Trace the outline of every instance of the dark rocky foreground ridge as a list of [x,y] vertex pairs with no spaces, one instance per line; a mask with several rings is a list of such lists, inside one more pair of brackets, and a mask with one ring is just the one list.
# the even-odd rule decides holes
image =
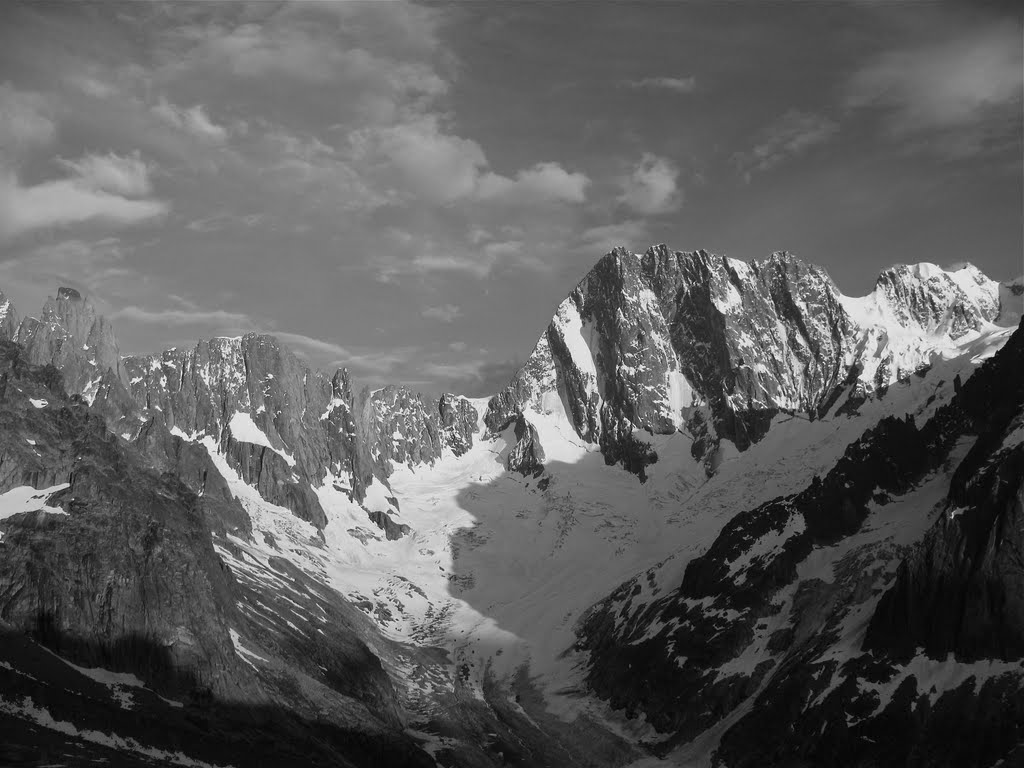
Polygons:
[[[1015,765],[1024,759],[1024,463],[1024,330],[1018,329],[995,357],[981,367],[925,424],[889,417],[864,433],[825,477],[818,477],[802,492],[738,514],[729,521],[706,553],[689,562],[679,588],[634,607],[642,582],[656,578],[654,571],[626,584],[593,609],[581,629],[580,649],[588,653],[589,683],[616,706],[644,716],[667,737],[658,747],[665,752],[721,723],[716,765],[959,766]],[[931,484],[935,505],[914,510],[931,523],[920,541],[900,547],[898,526],[922,525],[922,520],[900,520],[901,508]],[[931,686],[934,676],[951,675],[962,682],[936,696]]]
[[[0,426],[0,502],[41,489],[0,518],[0,730],[7,737],[0,765],[105,759],[116,765],[269,765],[620,766],[654,753],[677,765],[1012,765],[1024,723],[1024,590],[1021,505],[1024,332],[1018,330],[991,361],[974,370],[965,341],[1019,315],[1018,296],[972,269],[951,273],[924,265],[886,270],[869,301],[842,296],[824,272],[783,253],[750,265],[701,252],[675,254],[660,246],[640,256],[617,250],[602,259],[559,308],[526,365],[488,405],[450,394],[431,401],[398,386],[357,393],[347,372],[317,373],[268,335],[217,338],[156,355],[121,357],[112,328],[77,291],[62,288],[37,319],[20,320],[0,295]],[[339,534],[318,490],[336,488],[358,506],[379,537],[355,527],[342,534],[383,547],[422,546],[415,518],[387,482],[403,464],[421,477],[483,446],[502,458],[511,482],[559,512],[557,549],[540,557],[581,557],[563,543],[579,517],[599,515],[559,496],[558,445],[547,443],[553,418],[641,489],[665,436],[682,435],[707,480],[771,435],[783,418],[840,425],[852,440],[838,460],[799,489],[768,502],[728,509],[711,538],[692,555],[682,539],[677,562],[653,563],[588,611],[570,655],[581,660],[587,691],[610,705],[612,726],[589,714],[567,723],[550,713],[526,666],[507,680],[486,672],[475,688],[467,657],[421,629],[396,638],[403,600],[426,599],[413,571],[388,575],[403,591],[401,601],[345,596],[329,578],[330,549]],[[236,483],[291,511],[304,562],[289,556]],[[866,415],[912,391],[920,407],[883,418]],[[454,543],[450,594],[472,596],[473,574],[459,572]],[[490,538],[483,516],[473,528],[450,535],[464,548]],[[650,730],[642,737],[623,736],[617,716],[643,717]],[[955,355],[965,374],[945,376],[942,361]],[[496,516],[533,524],[523,512],[495,508]],[[652,514],[636,497],[635,519]],[[486,508],[487,487],[474,491]]]
[[[340,765],[431,764],[402,732],[396,693],[380,662],[362,639],[372,632],[362,615],[339,599],[323,606],[341,630],[319,639],[314,654],[304,644],[308,639],[266,634],[243,611],[261,598],[244,588],[213,549],[213,531],[219,527],[244,528],[249,520],[230,494],[223,492],[208,467],[190,466],[181,475],[211,478],[198,495],[174,470],[189,464],[186,457],[168,472],[166,442],[153,438],[160,425],[149,423],[137,449],[107,431],[104,420],[79,397],[67,397],[60,374],[52,366],[32,366],[20,346],[0,340],[0,492],[24,485],[50,489],[43,508],[0,520],[0,630],[5,663],[0,664],[4,702],[0,723],[5,736],[0,763],[31,763],[31,755],[64,754],[62,740],[16,716],[18,705],[28,703],[40,718],[75,723],[69,735],[110,731],[145,745],[147,750],[113,751],[108,739],[71,739],[74,760],[113,759],[116,764],[160,764],[181,752],[217,764],[256,764],[301,765],[324,760]],[[124,685],[119,699],[65,663],[56,663],[49,650],[83,667],[117,670],[146,681],[146,688]],[[235,646],[256,649],[267,645],[285,659],[274,680],[258,679]],[[178,439],[175,449],[187,454],[191,449]]]

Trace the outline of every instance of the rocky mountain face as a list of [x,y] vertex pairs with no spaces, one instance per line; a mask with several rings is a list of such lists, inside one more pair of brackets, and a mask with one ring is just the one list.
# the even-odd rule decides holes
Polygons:
[[90,403],[95,399],[99,387],[112,381],[124,383],[125,377],[118,346],[111,324],[104,317],[97,315],[93,306],[74,289],[61,287],[56,298],[49,298],[44,305],[39,319],[28,317],[21,322],[12,338],[24,347],[27,359],[34,364],[53,364],[63,372],[68,390],[81,394]]
[[[151,420],[135,447],[107,431],[105,420],[77,396],[68,398],[60,375],[53,367],[32,365],[23,347],[0,340],[0,632],[7,661],[0,665],[5,702],[0,719],[5,734],[21,733],[18,743],[34,745],[36,758],[54,748],[54,742],[11,715],[13,701],[35,702],[21,713],[38,722],[65,721],[64,735],[85,735],[77,758],[116,759],[122,765],[180,763],[183,747],[195,758],[255,765],[270,748],[283,764],[300,765],[325,760],[344,765],[431,765],[404,734],[396,692],[379,659],[360,637],[369,637],[365,618],[338,596],[319,593],[320,609],[339,631],[310,650],[307,639],[260,625],[259,610],[280,609],[272,595],[256,593],[227,566],[214,547],[216,531],[227,523],[244,537],[250,520],[212,468],[199,466],[188,445]],[[248,658],[273,651],[280,661],[272,678],[259,678]],[[296,578],[291,600],[298,605],[313,598]],[[197,477],[208,478],[198,494],[179,478]],[[117,739],[89,739],[89,730],[109,732],[113,723]],[[18,757],[4,743],[0,758],[6,765]],[[345,725],[326,727],[314,722],[332,711],[328,721]],[[96,682],[95,668],[114,670]],[[61,655],[47,657],[41,648]]]
[[[1019,565],[1024,536],[1020,518],[1024,497],[1023,388],[1018,373],[1024,364],[1024,328],[924,423],[889,417],[863,434],[825,477],[816,477],[805,490],[734,515],[705,553],[689,562],[678,588],[644,599],[644,584],[658,581],[657,568],[626,583],[590,613],[581,628],[579,648],[589,654],[589,683],[615,706],[646,717],[665,737],[658,748],[667,751],[722,723],[717,764],[733,766],[779,764],[985,766],[1013,752],[1020,759],[1021,724],[1007,727],[1006,712],[1024,712],[1024,623],[1024,572]],[[891,546],[922,524],[928,531],[912,546]],[[934,505],[918,505],[916,520],[899,519],[921,494]],[[938,674],[964,682],[936,690],[932,685]]]
[[14,307],[2,292],[0,292],[0,338],[7,339],[13,339],[17,331],[18,322]]
[[899,266],[881,273],[873,293],[859,300],[843,296],[826,273],[783,252],[750,264],[700,251],[682,254],[657,245],[641,256],[619,249],[603,257],[562,304],[527,362],[503,391],[490,401],[485,419],[492,432],[500,432],[521,414],[564,412],[580,438],[599,445],[607,460],[639,470],[657,458],[644,434],[668,434],[683,428],[694,436],[694,453],[713,467],[721,439],[728,440],[741,452],[764,435],[773,416],[780,412],[815,413],[842,397],[854,404],[929,365],[932,356],[1000,317],[1000,286],[971,266],[950,273],[932,265]]
[[359,391],[346,370],[316,372],[270,335],[215,338],[152,355],[122,357],[111,325],[78,292],[63,287],[37,318],[20,319],[0,294],[0,732],[18,734],[0,745],[0,763],[108,761],[120,765],[580,766],[614,768],[663,757],[666,765],[990,766],[1024,760],[1024,527],[1024,330],[1017,330],[1024,294],[1018,283],[999,285],[971,267],[947,271],[926,263],[885,269],[866,298],[845,297],[824,271],[783,252],[749,264],[699,251],[681,254],[658,245],[640,256],[618,249],[601,259],[559,306],[524,367],[488,402],[447,394],[433,401],[398,385]]
[[[195,440],[212,439],[237,471],[270,502],[289,508],[299,517],[322,529],[327,519],[313,489],[331,482],[362,502],[369,482],[385,482],[395,464],[433,463],[446,448],[460,454],[472,446],[477,424],[476,411],[467,400],[451,394],[430,401],[400,386],[354,394],[348,371],[339,369],[332,376],[313,370],[273,337],[256,334],[199,341],[193,348],[168,350],[155,355],[121,357],[111,325],[75,289],[63,288],[45,303],[40,319],[26,318],[15,328],[14,308],[4,298],[6,336],[24,346],[27,359],[35,364],[52,364],[63,372],[68,393],[80,395],[106,417],[108,425],[127,439],[137,439],[143,426],[153,420],[172,432]],[[386,510],[371,510],[379,520]]]

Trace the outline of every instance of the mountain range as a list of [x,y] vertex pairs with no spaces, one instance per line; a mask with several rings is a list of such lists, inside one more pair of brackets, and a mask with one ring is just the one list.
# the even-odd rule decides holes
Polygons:
[[272,336],[218,337],[149,355],[121,355],[113,326],[76,289],[60,288],[37,316],[22,319],[0,293],[0,721],[2,764],[452,766],[1006,766],[1024,763],[1024,284],[998,283],[972,266],[898,265],[881,273],[867,297],[846,297],[824,270],[783,251],[750,263],[702,252],[674,252],[660,244],[639,255],[619,248],[602,257],[558,307],[523,367],[492,398],[426,397],[400,385],[360,390],[347,371],[315,371]]

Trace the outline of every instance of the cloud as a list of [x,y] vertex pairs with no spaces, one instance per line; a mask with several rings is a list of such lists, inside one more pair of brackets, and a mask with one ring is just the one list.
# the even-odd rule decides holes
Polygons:
[[51,111],[49,101],[41,94],[18,90],[9,83],[0,84],[0,160],[4,159],[5,154],[9,163],[16,156],[32,146],[49,144],[56,137],[56,125],[50,115]]
[[518,256],[523,252],[524,242],[517,240],[511,241],[495,241],[486,243],[482,249],[489,262],[496,262],[504,258]]
[[657,215],[678,210],[682,204],[682,196],[677,186],[679,171],[668,159],[646,152],[632,174],[620,180],[623,192],[617,200],[633,211],[643,215]]
[[493,266],[493,262],[471,254],[442,253],[435,250],[428,243],[423,249],[415,252],[409,257],[401,257],[375,258],[372,265],[380,282],[390,282],[400,275],[425,275],[435,273],[461,273],[483,278],[489,274]]
[[257,77],[273,73],[282,73],[301,79],[328,80],[338,66],[340,53],[326,36],[320,36],[296,27],[249,23],[230,29],[212,25],[205,30],[204,53],[234,74],[246,77]]
[[292,133],[278,126],[271,126],[262,134],[252,152],[260,177],[270,182],[268,191],[286,194],[291,201],[301,199],[302,209],[307,212],[315,209],[326,210],[334,216],[341,212],[368,212],[386,204],[390,199],[384,191],[377,191],[370,173],[360,169],[349,154],[325,143],[313,135]]
[[470,361],[459,363],[437,363],[429,362],[424,364],[423,371],[426,375],[433,378],[451,381],[456,380],[475,380],[479,378],[479,372],[483,363],[479,361]]
[[96,241],[73,239],[36,247],[11,259],[0,261],[0,285],[5,289],[12,285],[17,286],[20,291],[31,295],[33,300],[51,290],[55,284],[70,284],[75,287],[84,287],[88,293],[105,286],[117,290],[126,279],[134,275],[124,264],[124,252],[118,240],[111,237]]
[[424,367],[424,372],[436,380],[443,390],[471,397],[480,397],[497,394],[509,382],[523,364],[517,359],[491,362],[479,360],[445,364],[427,363]]
[[149,309],[135,305],[128,305],[117,310],[110,314],[110,319],[125,319],[137,322],[174,326],[204,324],[215,324],[223,327],[228,326],[233,328],[253,326],[253,322],[247,314],[230,312],[225,310],[173,309]]
[[567,171],[556,162],[542,162],[508,177],[487,170],[488,162],[482,147],[475,141],[457,136],[443,129],[439,114],[424,114],[410,121],[389,126],[365,129],[352,133],[356,161],[366,177],[376,177],[385,194],[444,205],[463,200],[501,204],[544,204],[556,202],[579,203],[584,201],[589,178],[583,173]]
[[475,228],[466,233],[463,240],[457,236],[436,238],[429,236],[419,236],[408,230],[397,227],[390,227],[376,236],[380,246],[366,263],[381,282],[390,282],[402,275],[426,276],[438,274],[460,274],[478,278],[488,277],[498,266],[535,270],[546,270],[550,266],[537,256],[536,251],[520,240],[486,241],[491,235]]
[[481,170],[487,163],[483,150],[475,141],[452,135],[442,130],[437,115],[425,115],[409,122],[386,127],[360,131],[353,136],[357,154],[369,173],[377,172],[385,186],[390,186],[392,193],[404,192],[423,200],[444,204],[471,196],[476,189]]
[[152,109],[153,113],[168,124],[202,139],[217,143],[224,141],[228,135],[228,129],[213,122],[201,104],[186,108],[175,106],[162,97]]
[[266,332],[276,337],[301,357],[314,359],[318,364],[326,366],[340,366],[370,374],[390,374],[399,366],[409,361],[417,351],[413,348],[392,347],[386,348],[362,347],[349,348],[328,341],[298,333],[271,330]]
[[175,31],[174,40],[164,51],[164,72],[171,77],[204,75],[223,78],[225,74],[251,88],[288,78],[297,98],[302,99],[302,86],[327,86],[343,96],[338,105],[339,121],[355,115],[384,126],[409,116],[408,107],[418,101],[428,101],[449,91],[449,82],[436,71],[435,60],[443,57],[435,31],[441,13],[406,3],[316,3],[250,7],[237,13],[229,6],[206,24],[187,24]]
[[11,239],[30,231],[48,227],[60,227],[90,221],[100,221],[117,226],[125,226],[156,218],[168,212],[168,205],[160,200],[133,199],[150,193],[149,168],[137,153],[131,156],[87,154],[77,160],[58,159],[57,163],[70,173],[69,177],[23,185],[17,172],[30,148],[51,143],[56,135],[56,125],[47,113],[48,101],[40,95],[17,90],[6,84],[0,87],[0,240]]
[[275,331],[273,335],[289,346],[297,347],[301,350],[338,359],[346,358],[353,355],[347,349],[339,345],[316,338],[300,334]]
[[849,79],[846,91],[846,106],[851,109],[874,108],[883,111],[886,129],[891,136],[901,139],[929,133],[938,135],[937,148],[968,155],[983,148],[987,141],[1016,131],[1019,136],[1024,67],[1019,25],[1006,24],[987,27],[956,39],[909,50],[886,52],[870,60]]
[[105,155],[88,154],[77,160],[59,160],[60,164],[77,176],[82,184],[95,190],[99,190],[129,197],[147,196],[152,190],[149,175],[149,167],[141,159],[138,153],[130,156],[120,156],[113,153]]
[[542,162],[528,169],[518,171],[513,179],[492,173],[486,173],[479,179],[477,197],[484,200],[495,200],[511,203],[537,203],[556,202],[581,203],[585,201],[585,191],[590,182],[589,178],[583,173],[566,171],[560,164],[553,162]]
[[243,215],[224,212],[193,220],[186,224],[186,229],[193,232],[205,233],[221,230],[233,224],[239,224],[249,228],[258,224],[265,219],[262,214],[249,214]]
[[588,253],[607,253],[617,246],[623,246],[634,253],[645,249],[641,246],[645,244],[649,238],[646,223],[638,220],[627,220],[617,223],[592,227],[583,231],[578,238],[578,250]]
[[0,239],[15,237],[32,230],[48,227],[60,227],[88,221],[99,221],[116,226],[126,226],[140,223],[163,216],[169,209],[167,204],[158,200],[141,200],[131,199],[95,188],[88,178],[72,178],[44,182],[31,186],[23,186],[14,174],[0,172]]
[[650,77],[637,80],[631,80],[627,83],[630,87],[638,89],[652,89],[667,90],[682,94],[688,94],[693,93],[696,89],[697,82],[695,76],[687,76],[685,77]]
[[754,173],[767,171],[819,144],[826,142],[838,131],[839,125],[827,117],[792,109],[767,125],[760,135],[758,143],[749,151],[735,154],[734,160],[748,182]]
[[444,323],[450,323],[460,317],[462,313],[459,306],[451,304],[446,304],[438,306],[425,307],[421,313],[424,318],[437,320]]

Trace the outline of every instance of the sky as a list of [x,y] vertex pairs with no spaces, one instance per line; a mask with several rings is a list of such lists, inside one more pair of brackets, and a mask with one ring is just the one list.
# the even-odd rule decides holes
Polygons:
[[494,393],[529,354],[559,303],[600,257],[617,244],[639,253],[662,241],[677,250],[703,249],[750,261],[784,249],[827,269],[844,294],[867,294],[880,270],[898,262],[973,263],[997,280],[1023,273],[1022,12],[1014,3],[855,2],[462,2],[447,4],[401,2],[5,2],[0,27],[0,288],[23,315],[35,314],[60,284],[78,288],[112,319],[124,353],[148,353],[215,335],[272,332],[313,365],[329,370],[344,366],[368,386],[403,382],[422,392]]

